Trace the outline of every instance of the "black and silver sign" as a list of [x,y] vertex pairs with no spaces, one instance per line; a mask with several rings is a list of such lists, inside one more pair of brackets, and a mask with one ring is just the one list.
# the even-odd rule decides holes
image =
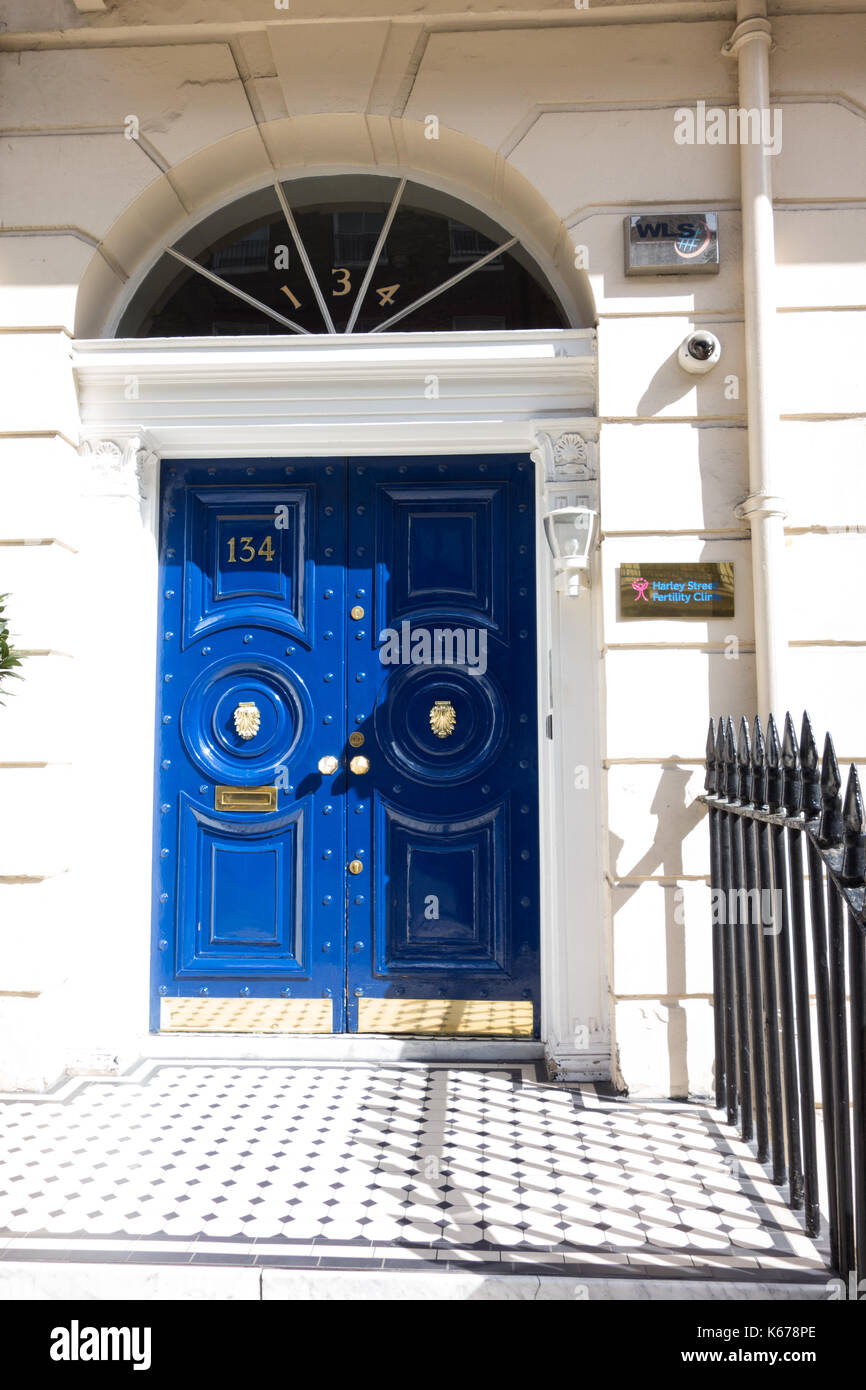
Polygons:
[[718,218],[716,213],[659,213],[632,215],[625,218],[625,270],[627,275],[698,274],[717,273],[719,268]]

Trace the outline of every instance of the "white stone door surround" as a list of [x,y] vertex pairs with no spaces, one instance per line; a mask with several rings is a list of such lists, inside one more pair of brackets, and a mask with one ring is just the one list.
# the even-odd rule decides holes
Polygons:
[[[110,690],[138,729],[153,729],[157,595],[157,503],[160,467],[173,458],[242,458],[527,452],[536,463],[538,514],[537,552],[541,881],[542,1037],[550,1064],[564,1077],[593,1080],[610,1075],[602,863],[601,720],[597,582],[573,599],[556,593],[542,518],[549,508],[581,502],[598,507],[595,331],[566,329],[484,333],[401,334],[349,340],[339,337],[76,341],[71,354],[81,412],[82,452],[91,504],[110,508],[111,582],[122,590],[136,637],[119,658],[110,644],[104,648],[104,670],[88,674],[95,687]],[[109,882],[139,885],[133,901],[114,902],[110,888],[98,896],[97,913],[124,917],[130,939],[114,959],[114,983],[128,1000],[137,1035],[146,1031],[152,839],[143,833],[153,807],[153,738],[137,739],[124,764],[124,794],[139,807],[135,833],[118,838],[111,851],[122,858]],[[89,567],[100,566],[100,528],[90,528]],[[108,772],[92,769],[94,793]]]

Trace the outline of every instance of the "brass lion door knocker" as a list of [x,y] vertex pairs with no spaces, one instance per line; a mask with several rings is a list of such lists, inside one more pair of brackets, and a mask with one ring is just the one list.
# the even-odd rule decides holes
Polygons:
[[450,700],[436,700],[429,714],[429,721],[432,732],[440,739],[445,739],[452,734],[456,725],[456,713]]
[[235,730],[239,737],[245,741],[253,739],[259,731],[261,720],[260,712],[254,701],[239,702],[234,712],[233,719]]

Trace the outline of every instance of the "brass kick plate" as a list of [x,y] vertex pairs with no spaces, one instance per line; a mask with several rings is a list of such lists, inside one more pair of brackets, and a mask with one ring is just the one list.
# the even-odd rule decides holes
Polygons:
[[328,999],[293,999],[283,1000],[176,998],[163,998],[160,1002],[160,1032],[243,1033],[329,1033],[333,1032],[332,1001]]
[[362,998],[359,1002],[359,1032],[385,1034],[489,1035],[531,1037],[533,1029],[533,1011],[531,1001],[381,999]]
[[226,786],[218,785],[215,790],[215,809],[219,811],[269,812],[277,810],[277,787],[273,785],[246,787]]

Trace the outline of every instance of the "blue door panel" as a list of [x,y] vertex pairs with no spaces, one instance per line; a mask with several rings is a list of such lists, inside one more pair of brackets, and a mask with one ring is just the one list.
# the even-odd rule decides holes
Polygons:
[[[246,659],[210,662],[193,679],[180,707],[180,723],[184,752],[201,772],[219,784],[258,785],[276,782],[281,769],[303,759],[314,736],[313,699],[304,680],[282,662],[265,656],[251,656]],[[255,705],[260,720],[256,738],[246,739],[236,730],[234,713],[240,703]]]
[[508,528],[508,484],[481,486],[477,480],[477,467],[475,480],[444,485],[438,473],[432,485],[399,486],[383,484],[377,489],[377,526],[375,574],[377,631],[400,624],[401,620],[440,616],[446,611],[467,621],[500,631],[506,626],[507,600],[507,572],[496,554]]
[[[161,997],[331,999],[334,1029],[358,1030],[358,1000],[372,998],[531,1001],[538,1029],[538,838],[533,469],[525,457],[447,459],[195,461],[165,465],[161,492],[159,681],[155,847],[152,1027],[159,1028]],[[325,755],[338,760],[335,773],[318,772]]]
[[311,645],[305,621],[306,558],[312,553],[310,532],[315,488],[310,484],[304,487],[282,488],[254,487],[190,489],[186,498],[184,648],[206,634],[233,626],[238,620],[290,635],[307,646]]
[[[396,669],[380,693],[372,718],[379,750],[386,750],[387,762],[392,770],[405,773],[412,783],[440,789],[449,808],[455,800],[450,788],[475,780],[487,770],[494,776],[510,722],[510,710],[500,683],[489,671],[483,678],[445,662],[438,666],[407,666]],[[455,725],[445,738],[431,726],[431,713],[437,703],[449,702]],[[397,796],[405,795],[410,806],[412,794],[402,787]],[[442,654],[447,655],[447,642],[442,640]],[[430,650],[435,651],[434,641],[429,642]]]
[[376,797],[376,843],[384,848],[375,865],[375,911],[384,928],[374,934],[377,946],[376,975],[384,980],[391,973],[441,973],[444,959],[455,979],[462,973],[491,972],[507,975],[509,968],[505,927],[509,917],[506,876],[508,826],[507,805],[501,802],[473,818],[445,819],[432,823],[405,814]]
[[[251,465],[204,460],[164,465],[161,491],[159,676],[154,891],[153,997],[151,1027],[159,1028],[161,997],[332,999],[334,1029],[344,1027],[344,933],[342,880],[345,862],[345,825],[330,781],[316,772],[319,756],[341,751],[345,738],[345,657],[344,652],[346,467],[342,460],[260,460]],[[253,799],[250,811],[219,809],[226,792],[255,795],[263,791],[274,803],[266,810]]]
[[370,772],[347,778],[348,853],[365,867],[349,885],[348,1028],[357,1028],[359,1001],[368,998],[532,1001],[536,1032],[539,1021],[538,752],[535,628],[534,475],[523,457],[349,461],[348,603],[357,602],[365,616],[349,623],[347,704],[349,729],[362,737]]
[[180,816],[177,976],[232,976],[240,972],[246,978],[288,977],[310,979],[309,921],[304,923],[303,903],[310,900],[310,863],[304,852],[304,807],[265,820],[211,815],[181,793]]

